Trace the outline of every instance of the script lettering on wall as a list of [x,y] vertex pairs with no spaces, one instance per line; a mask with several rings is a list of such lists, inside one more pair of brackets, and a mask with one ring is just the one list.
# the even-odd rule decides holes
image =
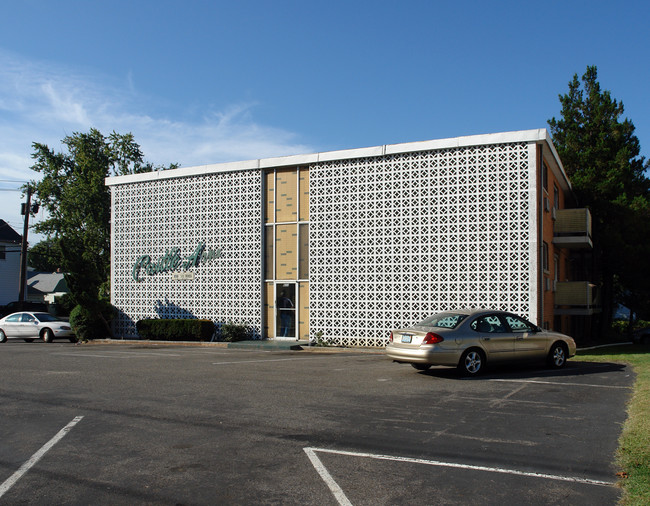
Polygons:
[[[176,272],[187,271],[193,268],[198,267],[221,257],[222,253],[220,249],[207,249],[204,242],[200,242],[192,253],[183,257],[180,248],[174,248],[168,249],[166,253],[157,260],[153,260],[150,255],[142,255],[135,263],[132,269],[132,276],[135,281],[143,281],[143,274],[150,276],[165,272]],[[184,277],[186,280],[190,277]]]

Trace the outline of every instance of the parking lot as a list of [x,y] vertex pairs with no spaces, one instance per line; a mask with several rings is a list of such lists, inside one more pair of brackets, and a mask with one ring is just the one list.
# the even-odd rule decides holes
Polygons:
[[632,371],[621,365],[582,362],[574,359],[560,372],[534,366],[490,369],[480,378],[462,379],[452,369],[434,368],[425,373],[388,361],[380,353],[240,350],[175,345],[36,343],[11,342],[0,345],[2,421],[0,425],[0,504],[433,504],[615,504],[619,497],[613,460],[633,380]]

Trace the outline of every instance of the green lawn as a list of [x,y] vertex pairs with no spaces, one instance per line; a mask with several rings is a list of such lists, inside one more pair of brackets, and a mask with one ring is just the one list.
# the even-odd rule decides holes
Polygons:
[[633,368],[636,375],[633,395],[627,410],[628,414],[619,443],[617,455],[617,463],[620,471],[621,483],[624,493],[621,504],[626,505],[650,505],[650,346],[643,346],[621,345],[614,347],[609,347],[583,351],[579,350],[576,359],[582,361],[614,362],[630,364]]

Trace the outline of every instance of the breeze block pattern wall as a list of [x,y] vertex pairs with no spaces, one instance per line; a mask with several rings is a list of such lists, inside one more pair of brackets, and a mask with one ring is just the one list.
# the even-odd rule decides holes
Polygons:
[[469,307],[484,307],[512,311],[536,321],[537,298],[535,144],[521,142],[445,149],[316,163],[310,166],[310,329],[333,344],[353,346],[384,346],[387,342],[390,329],[413,324],[434,312]]
[[[260,171],[236,171],[189,177],[179,177],[111,186],[112,202],[112,285],[113,303],[120,311],[113,324],[115,337],[137,337],[135,323],[142,318],[207,318],[219,323],[233,322],[248,325],[256,338],[261,334],[261,300],[262,252],[260,239],[262,222],[261,175]],[[194,279],[173,279],[174,250],[178,247],[178,256],[185,258],[192,255],[202,242],[205,246],[204,259],[186,270],[181,267],[178,272],[192,274]],[[140,282],[133,279],[133,266],[145,254],[167,271],[148,274],[144,268],[139,271]]]

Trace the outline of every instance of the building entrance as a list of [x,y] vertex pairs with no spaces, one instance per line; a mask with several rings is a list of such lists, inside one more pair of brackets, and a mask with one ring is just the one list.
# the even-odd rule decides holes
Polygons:
[[277,338],[296,338],[296,283],[278,283],[276,286],[276,332],[275,334]]
[[264,337],[268,338],[309,340],[309,170],[305,167],[296,167],[266,171],[264,181],[264,230],[263,234],[264,252]]

